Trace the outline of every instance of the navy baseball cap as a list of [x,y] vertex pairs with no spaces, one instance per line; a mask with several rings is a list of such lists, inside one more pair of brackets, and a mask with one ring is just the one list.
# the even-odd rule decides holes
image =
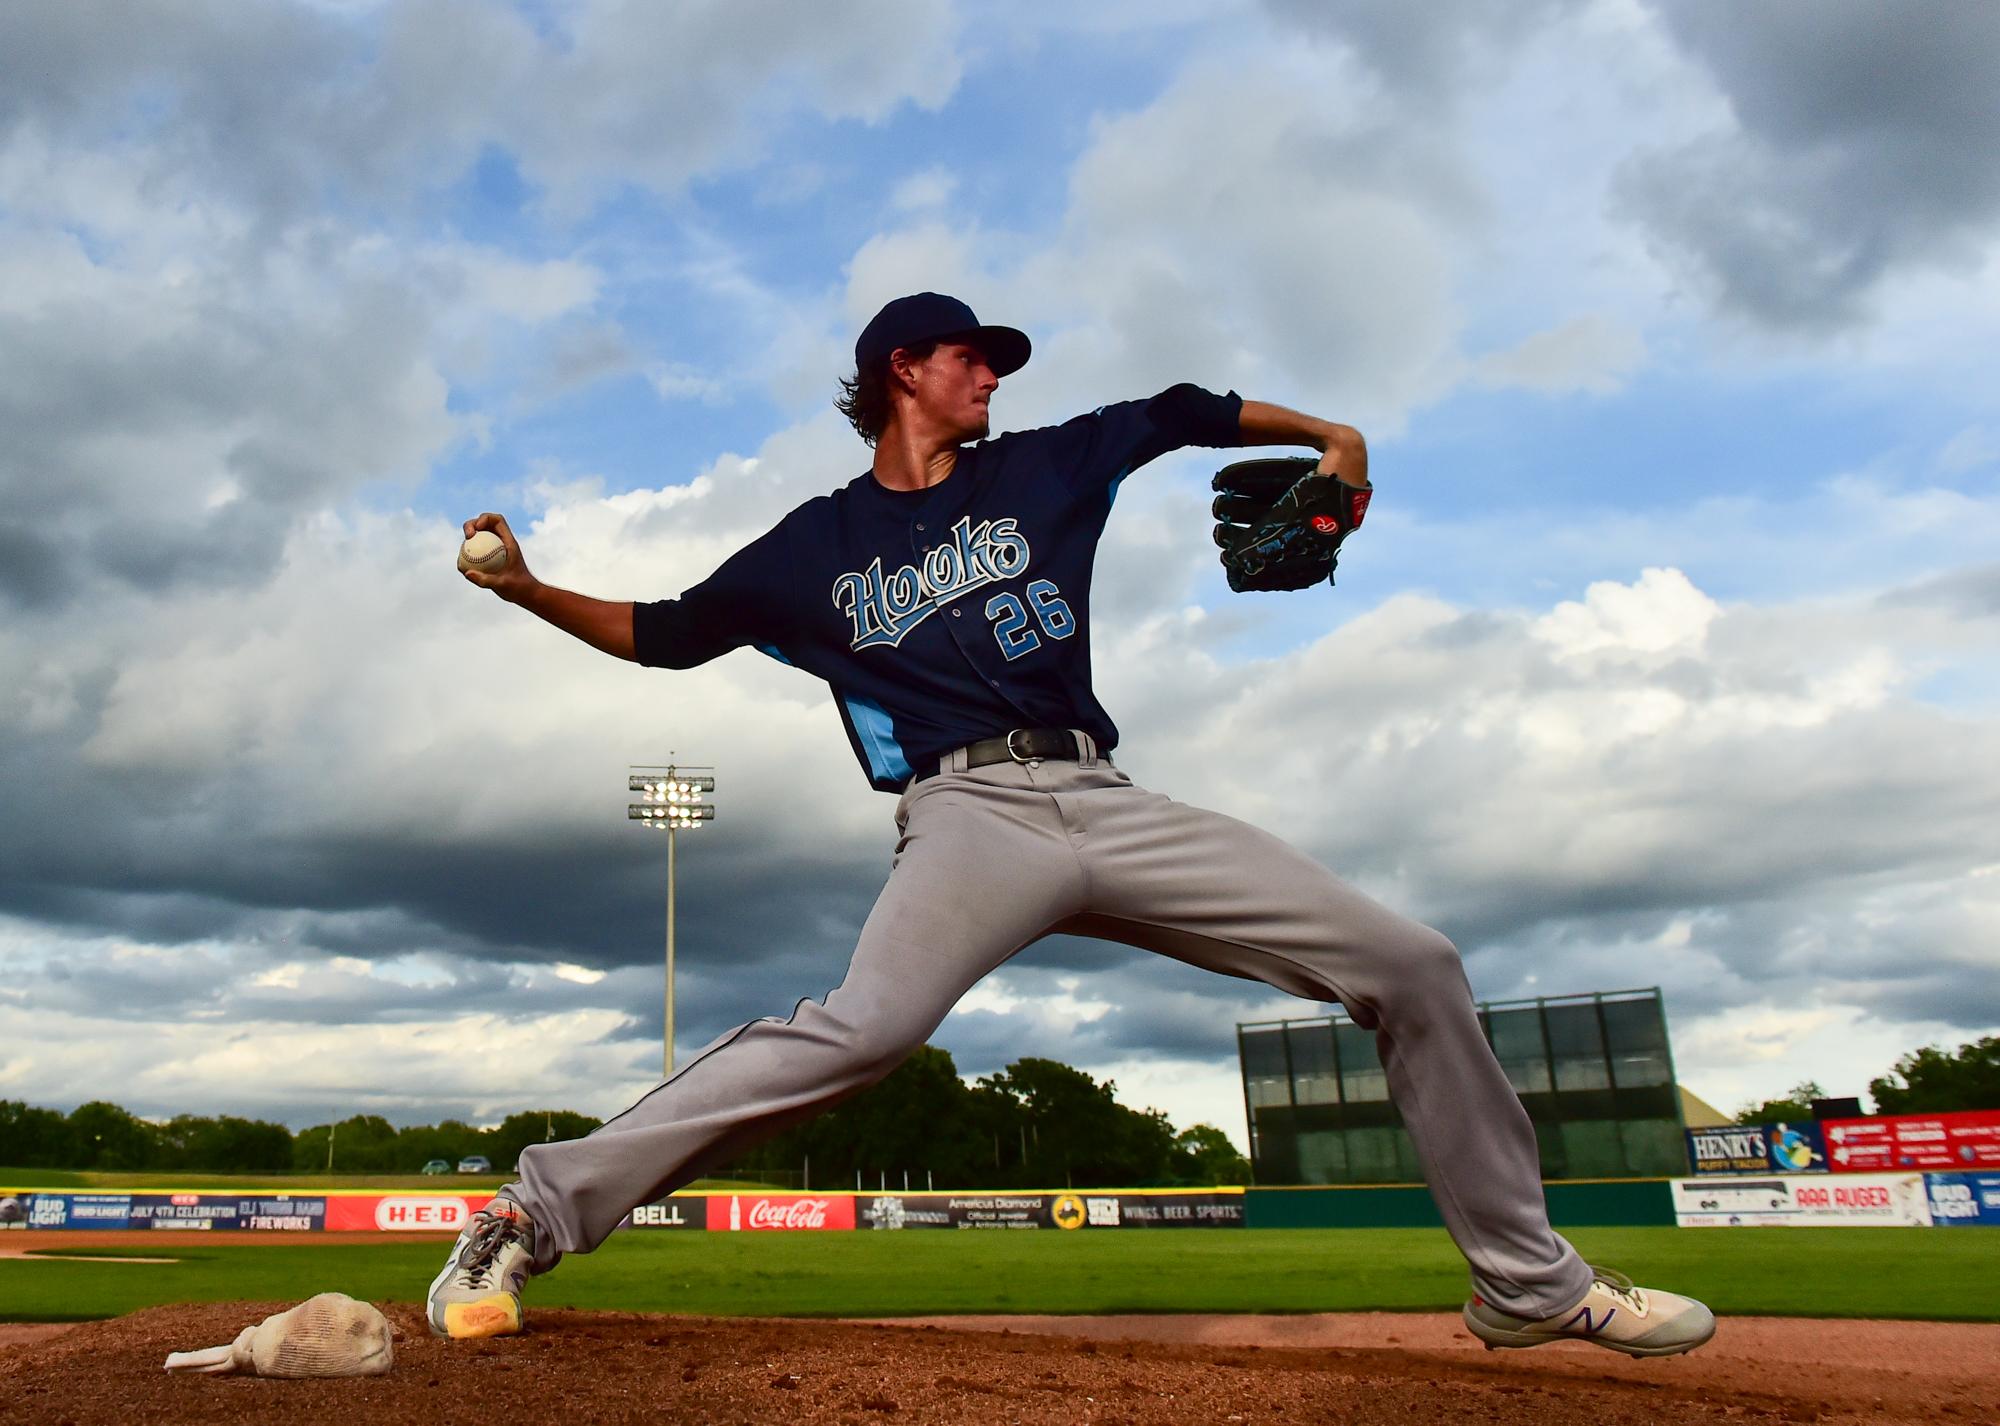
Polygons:
[[952,297],[927,291],[896,299],[886,304],[864,328],[855,345],[857,372],[886,359],[894,350],[937,341],[962,340],[979,347],[997,377],[1004,377],[1025,366],[1032,348],[1027,334],[1011,327],[982,325],[968,304]]

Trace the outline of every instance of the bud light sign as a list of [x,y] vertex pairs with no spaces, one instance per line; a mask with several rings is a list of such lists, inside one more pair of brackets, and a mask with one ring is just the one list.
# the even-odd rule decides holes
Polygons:
[[2000,1173],[1930,1173],[1925,1175],[1933,1224],[1939,1226],[2000,1226]]

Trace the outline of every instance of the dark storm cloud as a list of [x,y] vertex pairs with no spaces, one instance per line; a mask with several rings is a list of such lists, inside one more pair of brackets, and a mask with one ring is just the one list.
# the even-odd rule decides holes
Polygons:
[[[0,825],[0,909],[79,934],[125,936],[167,946],[219,938],[291,946],[304,955],[376,958],[422,949],[490,958],[572,962],[595,968],[651,964],[662,954],[664,894],[659,845],[636,845],[639,835],[520,848],[446,847],[382,838],[360,842],[259,825],[255,810],[233,822],[224,803],[214,821],[179,838],[139,817],[112,828],[72,816],[58,829],[11,817]],[[885,870],[838,860],[790,868],[783,899],[769,895],[769,874],[753,841],[731,846],[719,839],[692,866],[684,854],[677,929],[682,960],[757,981],[796,963],[800,971],[843,963]]]
[[0,348],[10,352],[8,379],[1,386],[0,494],[10,513],[14,543],[32,542],[4,580],[44,609],[66,603],[97,584],[115,582],[155,592],[179,585],[242,587],[270,575],[295,522],[369,480],[413,475],[450,434],[442,384],[423,349],[440,302],[415,286],[344,274],[337,255],[312,280],[339,294],[331,306],[302,311],[285,281],[260,282],[256,252],[237,251],[247,270],[238,284],[199,284],[196,298],[93,269],[94,299],[54,300],[30,313],[0,315]]
[[[668,189],[743,152],[787,114],[806,107],[848,117],[875,117],[909,99],[934,105],[948,95],[958,78],[950,10],[933,0],[889,0],[866,7],[802,7],[774,27],[755,6],[592,6],[563,7],[530,20],[511,7],[458,0],[392,0],[357,16],[338,16],[304,3],[272,3],[246,8],[220,0],[137,0],[119,7],[114,33],[101,10],[56,0],[32,0],[0,10],[0,135],[33,125],[112,145],[151,132],[148,170],[175,190],[225,194],[248,205],[257,221],[277,228],[341,199],[397,210],[452,182],[489,147],[520,155],[532,178],[551,185],[641,183]],[[690,54],[703,62],[662,71],[662,57]]]
[[[430,205],[486,151],[512,155],[583,209],[606,182],[672,189],[753,143],[778,116],[806,106],[870,116],[911,98],[937,103],[955,83],[949,12],[928,0],[897,0],[856,17],[814,7],[775,31],[739,7],[581,7],[539,31],[510,8],[437,0],[398,0],[361,15],[338,16],[301,3],[238,6],[217,0],[139,0],[116,9],[51,2],[0,6],[0,183],[1,255],[28,274],[0,315],[8,378],[0,384],[1,603],[42,611],[82,598],[102,579],[154,592],[182,585],[241,589],[271,573],[288,532],[372,482],[416,480],[460,432],[448,404],[454,356],[477,366],[486,323],[553,318],[563,303],[465,247],[439,237]],[[542,397],[633,363],[614,328],[579,326],[556,351]],[[654,55],[686,52],[708,57],[664,84]]]
[[1694,273],[1725,307],[1772,327],[1803,329],[1839,327],[1865,317],[1874,288],[1898,270],[1974,266],[2000,215],[2000,106],[1993,103],[1992,57],[2000,51],[2000,8],[1983,4],[1883,5],[1867,0],[1784,0],[1747,7],[1722,0],[1675,0],[1652,11],[1688,56],[1709,72],[1731,108],[1734,127],[1631,160],[1619,183],[1623,204],[1668,255]]
[[55,542],[30,530],[10,523],[0,525],[0,598],[26,610],[49,607],[58,601],[70,578],[64,553]]
[[1875,979],[1844,982],[1842,987],[1884,1019],[1941,1024],[1957,1028],[1969,1039],[1988,1034],[2000,1020],[2000,980],[1987,968],[1957,964],[1928,964],[1918,959],[1913,972],[1909,963]]
[[[625,824],[619,802],[605,807],[605,826],[580,833],[513,821],[448,833],[446,805],[412,807],[365,833],[326,824],[314,800],[328,751],[260,767],[246,760],[180,771],[171,761],[107,770],[81,750],[102,715],[102,679],[78,684],[73,715],[39,732],[0,728],[0,783],[9,790],[0,828],[0,911],[47,927],[52,936],[120,939],[168,949],[219,941],[257,949],[274,961],[323,962],[334,955],[380,960],[420,951],[456,959],[455,989],[374,988],[369,1017],[450,1014],[509,994],[505,982],[482,980],[470,969],[482,962],[571,963],[599,970],[656,966],[662,954],[666,841]],[[788,1010],[800,995],[822,995],[836,983],[888,864],[893,831],[883,799],[878,836],[834,840],[806,858],[745,818],[686,837],[680,860],[679,957],[683,973],[708,982],[702,1013],[714,1027]],[[199,975],[174,995],[159,986],[126,1001],[135,1015],[159,1004],[212,1003]],[[772,895],[773,854],[785,857],[784,896]],[[630,1008],[600,995],[563,992],[572,1002]],[[801,837],[812,839],[810,812],[800,812]]]
[[[1326,1004],[1286,996],[1264,984],[1215,974],[1160,955],[1108,944],[1054,936],[1021,954],[999,973],[996,984],[1023,1003],[1004,1012],[979,1003],[948,1018],[932,1041],[950,1050],[962,1075],[987,1075],[1022,1057],[1047,1057],[1085,1065],[1133,1059],[1228,1060],[1236,1055],[1235,1026],[1242,1021],[1271,1019],[1274,1001],[1285,1019],[1328,1014]],[[1078,974],[1063,942],[1096,947],[1093,970]],[[1060,1009],[1061,999],[1069,995],[1092,1008],[1087,1015]]]

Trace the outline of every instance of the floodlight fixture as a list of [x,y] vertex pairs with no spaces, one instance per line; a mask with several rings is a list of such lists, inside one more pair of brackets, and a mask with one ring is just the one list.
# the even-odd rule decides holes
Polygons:
[[676,832],[692,830],[714,820],[717,811],[713,804],[699,800],[716,789],[712,768],[690,768],[670,763],[664,767],[636,765],[628,770],[627,792],[637,794],[640,800],[628,803],[627,818],[643,827],[667,832],[668,866],[665,969],[664,1072],[669,1079],[674,1072],[675,982]]

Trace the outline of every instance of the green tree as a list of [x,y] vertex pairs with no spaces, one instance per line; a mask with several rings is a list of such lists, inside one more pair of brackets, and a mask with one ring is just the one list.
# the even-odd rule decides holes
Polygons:
[[1053,1060],[1026,1057],[979,1084],[1017,1102],[1028,1138],[1027,1176],[1047,1186],[1106,1186],[1148,1184],[1168,1177],[1173,1166],[1173,1128],[1162,1113],[1132,1110],[1116,1103],[1114,1081],[1099,1083],[1089,1074]]
[[922,1045],[885,1078],[734,1161],[737,1170],[797,1173],[810,1163],[810,1181],[822,1187],[853,1182],[858,1170],[865,1184],[886,1180],[899,1188],[906,1171],[914,1187],[928,1182],[941,1189],[974,1182],[981,1142],[976,1122],[969,1110],[972,1093],[959,1076],[949,1051]]
[[434,1137],[437,1147],[415,1157],[403,1152],[403,1142],[398,1142],[395,1169],[405,1172],[417,1171],[428,1158],[441,1157],[450,1161],[455,1168],[458,1161],[473,1155],[485,1156],[497,1164],[499,1160],[490,1153],[491,1132],[459,1121],[450,1119],[439,1122],[434,1128],[417,1131]]
[[313,1173],[324,1173],[328,1160],[328,1141],[330,1125],[316,1125],[300,1131],[293,1136],[292,1155],[292,1166],[295,1171]]
[[1205,1128],[1183,1144],[1163,1113],[1131,1109],[1116,1102],[1115,1085],[1053,1060],[1024,1059],[970,1086],[963,1082],[948,1051],[925,1045],[881,1081],[738,1158],[729,1167],[746,1172],[796,1172],[810,1162],[812,1183],[822,1188],[853,1183],[858,1170],[865,1188],[884,1179],[899,1189],[906,1169],[913,1189],[929,1181],[936,1189],[1130,1186],[1200,1182],[1243,1182],[1249,1170],[1217,1131]]
[[154,1168],[222,1173],[284,1171],[293,1165],[293,1142],[291,1133],[283,1125],[231,1116],[209,1117],[180,1114],[156,1129],[158,1153]]
[[1808,1079],[1795,1086],[1784,1096],[1753,1105],[1747,1105],[1738,1111],[1735,1122],[1739,1124],[1756,1124],[1812,1120],[1811,1100],[1825,1097],[1825,1092],[1817,1082]]
[[1220,1129],[1204,1124],[1196,1124],[1175,1136],[1176,1176],[1186,1182],[1204,1185],[1246,1185],[1251,1179],[1251,1167],[1247,1159],[1237,1151]]
[[293,1144],[291,1132],[283,1124],[225,1115],[207,1122],[208,1126],[193,1147],[192,1168],[221,1172],[265,1173],[283,1171],[291,1166]]
[[32,1167],[67,1168],[73,1165],[77,1156],[73,1132],[65,1116],[57,1111],[31,1106],[22,1101],[0,1100],[0,1166],[26,1168]]
[[1955,1054],[1931,1045],[1901,1056],[1892,1072],[1870,1082],[1869,1088],[1878,1112],[1886,1114],[1944,1112],[2000,1108],[2000,1036],[1991,1036],[1961,1045]]
[[325,1172],[327,1165],[329,1132],[333,1137],[333,1172],[393,1172],[401,1168],[397,1152],[398,1131],[379,1115],[351,1116],[333,1126],[319,1125],[303,1131],[293,1140],[293,1163],[300,1171]]
[[583,1137],[600,1126],[602,1121],[590,1116],[564,1110],[539,1110],[510,1114],[498,1127],[483,1134],[484,1152],[498,1170],[512,1172],[522,1150],[530,1145],[551,1140],[567,1140]]
[[76,1156],[74,1166],[83,1169],[140,1170],[154,1167],[157,1153],[157,1138],[155,1128],[117,1105],[102,1101],[92,1101],[79,1106],[67,1117]]

